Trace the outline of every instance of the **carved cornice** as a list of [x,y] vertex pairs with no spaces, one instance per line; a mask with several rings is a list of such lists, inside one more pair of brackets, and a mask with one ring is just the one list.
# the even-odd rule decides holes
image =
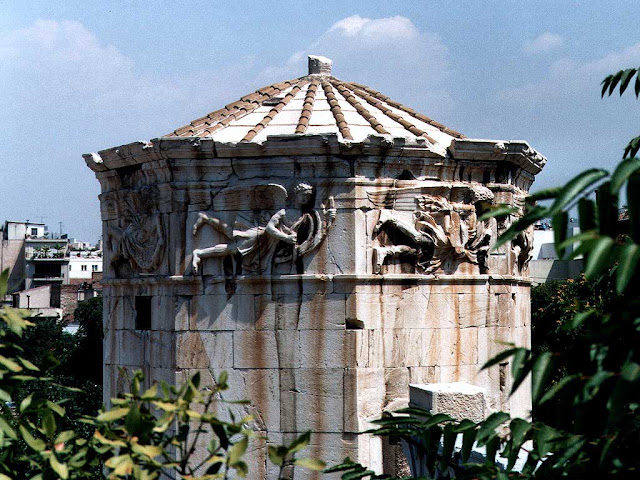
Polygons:
[[449,148],[450,153],[455,159],[503,161],[509,162],[520,167],[527,172],[535,175],[540,172],[546,163],[547,159],[533,148],[525,141],[502,141],[478,139],[454,139]]

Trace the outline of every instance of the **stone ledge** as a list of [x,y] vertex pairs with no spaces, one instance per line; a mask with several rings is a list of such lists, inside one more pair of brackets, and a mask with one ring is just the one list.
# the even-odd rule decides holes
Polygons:
[[469,419],[475,422],[479,422],[485,419],[485,403],[486,389],[462,382],[452,383],[416,384],[410,385],[410,405],[426,409],[434,414],[443,413],[449,415],[457,420]]
[[[235,277],[235,281],[238,285],[242,284],[287,283],[310,282],[319,283],[381,285],[418,285],[435,284],[439,285],[456,284],[499,284],[530,285],[531,281],[526,278],[509,275],[432,275],[410,274],[387,274],[383,275],[365,274],[296,274],[279,276],[265,275],[242,275]],[[207,284],[224,284],[227,279],[223,276],[204,276],[205,283],[202,276],[176,275],[172,276],[160,275],[145,275],[140,277],[130,278],[104,278],[102,282],[105,285],[123,285],[152,284],[157,285],[180,284],[198,285]]]

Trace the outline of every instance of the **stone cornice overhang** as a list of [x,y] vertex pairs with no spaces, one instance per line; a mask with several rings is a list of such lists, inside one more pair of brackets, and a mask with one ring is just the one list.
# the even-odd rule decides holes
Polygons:
[[125,145],[83,155],[86,163],[95,172],[104,172],[116,169],[160,160],[177,159],[243,159],[291,156],[333,156],[346,157],[350,156],[430,158],[434,160],[444,160],[493,161],[510,163],[533,175],[539,173],[547,160],[524,141],[505,141],[474,139],[454,139],[447,150],[426,141],[411,142],[403,138],[392,138],[384,136],[369,136],[366,141],[358,143],[340,141],[336,133],[323,135],[286,135],[270,136],[265,143],[246,142],[230,143],[217,142],[210,138],[200,137],[162,137],[146,142],[135,142]]

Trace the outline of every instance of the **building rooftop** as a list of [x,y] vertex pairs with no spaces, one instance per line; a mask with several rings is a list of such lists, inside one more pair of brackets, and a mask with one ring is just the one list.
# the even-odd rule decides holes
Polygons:
[[309,56],[309,69],[307,75],[264,87],[165,135],[148,141],[135,142],[83,155],[88,167],[97,172],[143,163],[158,158],[178,158],[182,160],[200,158],[238,158],[330,154],[334,155],[399,156],[408,153],[416,157],[468,159],[479,161],[505,161],[518,166],[530,174],[537,175],[547,160],[522,140],[507,141],[469,138],[361,83],[343,81],[333,76],[331,60],[321,56]]
[[305,76],[267,86],[241,98],[237,101],[193,121],[188,125],[176,129],[164,137],[209,137],[218,142],[246,142],[263,143],[270,135],[306,135],[335,133],[340,141],[362,142],[370,135],[387,136],[425,142],[443,149],[448,148],[453,138],[464,138],[461,134],[362,84],[340,80],[331,75],[332,61],[326,58],[317,56],[309,56],[309,73]]

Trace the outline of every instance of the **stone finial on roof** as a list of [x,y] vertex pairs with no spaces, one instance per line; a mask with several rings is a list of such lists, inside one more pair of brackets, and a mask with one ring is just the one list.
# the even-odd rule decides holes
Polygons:
[[332,60],[328,58],[322,56],[312,55],[308,55],[308,63],[309,75],[331,75],[332,65]]

